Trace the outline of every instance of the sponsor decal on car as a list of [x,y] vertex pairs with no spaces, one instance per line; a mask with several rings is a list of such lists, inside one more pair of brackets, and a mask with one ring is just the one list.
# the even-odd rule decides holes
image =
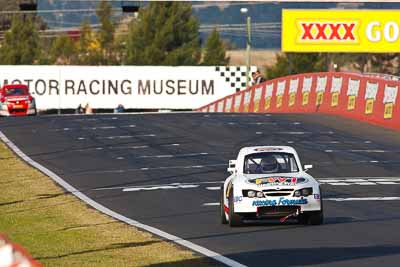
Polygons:
[[265,178],[259,178],[255,180],[256,185],[261,185],[259,186],[266,185],[270,186],[277,185],[285,185],[292,186],[297,184],[300,183],[306,182],[306,179],[304,178],[288,177],[267,177]]
[[275,148],[267,147],[265,148],[255,148],[254,151],[261,152],[271,152],[278,151],[282,151],[282,148]]
[[242,196],[234,196],[234,201],[235,203],[239,203],[242,202],[243,198]]
[[314,199],[319,200],[320,198],[320,194],[314,194],[313,197],[314,195]]
[[252,206],[260,207],[261,206],[286,206],[299,205],[303,205],[308,204],[308,200],[306,198],[296,199],[289,199],[282,197],[278,199],[280,200],[272,199],[255,200],[252,202]]

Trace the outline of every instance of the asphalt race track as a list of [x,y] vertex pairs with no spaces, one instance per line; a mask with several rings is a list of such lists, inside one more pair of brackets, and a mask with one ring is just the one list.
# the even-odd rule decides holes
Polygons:
[[[42,117],[16,118],[0,118],[0,130],[24,152],[33,159],[53,171],[75,187],[99,203],[121,214],[185,239],[249,266],[398,266],[400,259],[400,134],[394,131],[338,117],[324,115],[228,114],[185,113],[181,114],[168,114]],[[234,158],[241,147],[250,145],[293,145],[298,151],[303,164],[313,164],[312,175],[320,180],[324,194],[325,224],[320,226],[308,226],[298,225],[290,221],[284,224],[272,223],[254,223],[246,227],[234,228],[219,224],[218,205],[221,183],[227,176],[226,170],[228,160]]]

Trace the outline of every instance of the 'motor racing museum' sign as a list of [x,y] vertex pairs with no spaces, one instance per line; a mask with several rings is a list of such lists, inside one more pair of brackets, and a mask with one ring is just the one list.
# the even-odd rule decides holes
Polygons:
[[100,67],[66,66],[0,66],[0,87],[7,84],[25,84],[29,86],[31,94],[35,97],[37,108],[41,110],[63,108],[76,108],[80,104],[84,105],[88,103],[93,108],[115,108],[121,103],[125,108],[142,109],[194,109],[231,94],[246,87],[246,67],[166,67],[108,66]]
[[331,9],[327,10],[282,10],[282,50],[286,52],[400,52],[400,11],[396,10],[342,10]]

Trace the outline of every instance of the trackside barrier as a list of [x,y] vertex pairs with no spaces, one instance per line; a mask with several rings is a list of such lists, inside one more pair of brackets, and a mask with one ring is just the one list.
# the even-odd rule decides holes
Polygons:
[[400,81],[393,81],[380,78],[351,73],[333,72],[323,72],[321,73],[311,73],[295,75],[274,79],[220,99],[202,107],[196,110],[202,112],[244,112],[267,113],[313,113],[318,112],[337,115],[362,121],[394,129],[400,129],[400,95],[399,91]]
[[0,235],[0,267],[41,267],[43,266],[36,261],[28,254],[26,250],[19,245],[12,242],[5,237]]

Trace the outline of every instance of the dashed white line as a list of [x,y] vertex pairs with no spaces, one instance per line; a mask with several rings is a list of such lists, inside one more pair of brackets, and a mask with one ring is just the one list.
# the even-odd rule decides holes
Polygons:
[[208,155],[210,154],[206,152],[202,152],[200,153],[194,153],[182,154],[178,154],[170,155],[172,154],[162,155],[145,155],[137,157],[138,158],[169,158],[186,157],[190,157],[203,156]]
[[210,203],[203,203],[203,206],[220,206],[220,203],[218,202],[214,202]]
[[222,188],[218,186],[219,187],[206,187],[207,191],[208,190],[214,191],[219,190]]
[[379,149],[350,149],[346,150],[326,150],[324,151],[328,153],[337,152],[354,152],[359,153],[357,152],[364,153],[396,153],[400,152],[400,151],[383,150]]
[[164,186],[145,187],[139,187],[125,188],[121,191],[126,192],[130,192],[147,191],[161,190],[180,189],[190,189],[199,187],[199,185],[166,185]]
[[113,187],[108,187],[92,189],[95,191],[110,190],[117,190],[131,188],[135,188],[154,187],[175,186],[197,185],[195,186],[205,185],[222,184],[225,182],[223,181],[207,181],[205,182],[184,183],[179,183],[159,184],[153,184],[149,185],[133,186],[129,187],[125,186]]
[[98,173],[122,173],[140,171],[162,170],[169,169],[188,169],[207,168],[225,166],[226,166],[226,163],[223,163],[219,164],[199,165],[179,166],[175,166],[155,167],[150,167],[134,168],[130,169],[110,170],[103,170],[91,171],[87,171],[77,172],[81,174]]
[[323,200],[332,201],[342,202],[345,201],[395,201],[400,200],[400,197],[354,197],[352,198],[326,198]]
[[141,135],[132,135],[116,136],[99,137],[96,137],[96,139],[111,139],[109,140],[116,139],[126,139],[140,137],[154,137],[157,135],[153,134],[145,134]]

